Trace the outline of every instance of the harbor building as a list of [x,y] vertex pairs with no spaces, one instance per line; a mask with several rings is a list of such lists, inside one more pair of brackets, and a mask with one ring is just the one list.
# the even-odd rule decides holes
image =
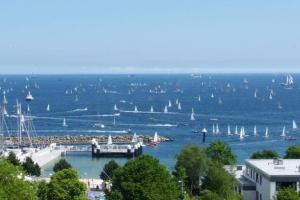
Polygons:
[[137,137],[135,133],[131,142],[132,143],[113,143],[111,135],[110,137],[109,135],[108,140],[106,144],[99,144],[94,138],[92,141],[92,156],[99,157],[108,157],[112,156],[119,157],[134,157],[138,156],[142,154],[142,143],[137,141]]
[[246,200],[270,200],[274,198],[280,189],[286,187],[290,187],[299,193],[300,173],[300,159],[285,159],[276,158],[272,159],[248,159],[245,161],[245,165],[241,166],[229,167],[231,166],[225,166],[226,170],[233,174],[238,182],[238,186],[236,189],[243,197]]

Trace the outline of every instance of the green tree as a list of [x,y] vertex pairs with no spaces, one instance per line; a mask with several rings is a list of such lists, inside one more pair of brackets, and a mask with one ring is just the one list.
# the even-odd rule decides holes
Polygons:
[[282,188],[284,189],[280,189],[277,194],[275,198],[273,199],[278,200],[300,200],[299,194],[293,189],[291,188]]
[[5,160],[0,159],[0,199],[3,200],[35,200],[37,199],[36,194],[36,186],[29,182],[24,180],[24,173],[21,169],[20,167],[17,167]]
[[258,151],[252,154],[250,158],[253,159],[272,159],[276,157],[279,157],[279,155],[277,154],[278,153],[272,150],[261,150],[263,151]]
[[205,193],[200,197],[200,200],[224,200],[224,198],[220,197],[217,193],[209,191]]
[[37,194],[40,200],[50,200],[48,199],[55,200],[72,200],[74,199],[79,200],[88,199],[85,197],[86,189],[87,189],[85,184],[80,181],[77,173],[75,169],[71,168],[69,169],[64,169],[59,171],[52,175],[51,179],[49,183],[40,183]]
[[41,174],[41,169],[38,164],[33,162],[33,161],[30,157],[26,157],[26,159],[24,163],[22,163],[22,166],[25,172],[27,172],[29,175],[34,176],[40,176]]
[[222,141],[215,141],[211,143],[210,144],[208,148],[207,146],[206,152],[209,158],[220,163],[224,165],[232,165],[236,163],[236,156],[232,151],[229,145],[226,143]]
[[100,178],[104,180],[108,180],[112,179],[112,178],[114,174],[115,170],[119,168],[119,165],[113,160],[110,161],[106,164],[105,165],[100,175]]
[[185,185],[188,187],[191,194],[198,194],[200,189],[200,184],[199,180],[204,174],[208,167],[209,160],[207,157],[205,149],[203,149],[196,145],[189,145],[182,149],[182,150],[177,156],[177,160],[175,168],[176,172],[176,174],[179,174],[178,171],[181,167],[185,169],[186,175]]
[[6,159],[12,164],[16,166],[20,166],[20,162],[18,158],[17,158],[15,153],[13,152],[9,152],[9,154],[7,158]]
[[229,200],[240,199],[240,196],[236,193],[234,192],[234,188],[237,184],[234,177],[226,171],[220,163],[213,163],[209,168],[205,176],[203,181],[202,188],[210,191],[217,194],[224,199]]
[[292,146],[288,147],[285,154],[285,158],[288,159],[299,159],[300,157],[300,146]]
[[66,169],[72,168],[71,164],[69,163],[64,159],[61,159],[54,165],[53,170],[55,172],[57,172],[61,170]]
[[151,156],[147,155],[143,155],[133,160],[128,161],[124,166],[115,171],[113,178],[112,185],[112,192],[107,195],[107,200],[114,200],[118,197],[122,197],[119,199],[132,199],[155,200],[177,200],[180,192],[179,188],[179,184],[173,179],[171,175],[165,167],[159,163],[159,161]]

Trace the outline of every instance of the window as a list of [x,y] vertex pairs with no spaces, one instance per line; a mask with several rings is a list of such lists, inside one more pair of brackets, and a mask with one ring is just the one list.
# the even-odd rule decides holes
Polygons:
[[256,173],[256,183],[260,182],[259,181],[259,175],[260,174]]
[[260,196],[260,200],[262,200],[262,194],[258,195]]
[[250,169],[248,168],[250,167],[246,167],[246,175],[249,176]]
[[260,186],[262,183],[262,176],[260,174]]

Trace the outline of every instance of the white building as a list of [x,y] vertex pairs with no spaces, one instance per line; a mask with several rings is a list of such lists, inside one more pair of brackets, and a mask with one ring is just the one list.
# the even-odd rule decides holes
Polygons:
[[299,191],[300,173],[300,159],[249,159],[245,161],[245,165],[241,166],[238,166],[233,169],[227,166],[226,169],[235,175],[239,185],[236,189],[244,198],[246,200],[272,200],[275,196],[278,190],[279,190],[283,187],[289,187],[293,188],[297,191]]

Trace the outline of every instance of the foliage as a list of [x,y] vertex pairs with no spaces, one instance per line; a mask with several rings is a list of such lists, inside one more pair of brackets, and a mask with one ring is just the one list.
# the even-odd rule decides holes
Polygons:
[[15,153],[13,152],[9,152],[9,154],[7,158],[6,159],[12,164],[16,166],[20,166],[20,162],[18,158],[17,158]]
[[177,156],[177,162],[175,168],[178,175],[178,169],[181,167],[185,169],[186,174],[185,185],[188,187],[191,194],[196,194],[199,192],[200,186],[199,188],[199,183],[200,177],[202,177],[207,169],[208,167],[209,159],[207,158],[205,150],[196,145],[189,145],[182,149],[182,150]]
[[55,172],[57,172],[61,170],[66,169],[72,168],[71,164],[69,164],[65,159],[61,159],[54,165],[53,170]]
[[224,165],[232,165],[236,163],[236,157],[235,155],[228,144],[222,141],[215,141],[211,143],[210,144],[208,148],[207,146],[206,152],[209,158],[210,158],[214,161],[216,161]]
[[171,175],[165,167],[159,163],[159,161],[151,156],[147,155],[143,155],[133,160],[128,161],[124,166],[115,171],[113,178],[112,185],[112,192],[107,195],[107,199],[110,200],[116,199],[116,197],[122,197],[119,199],[132,199],[155,200],[177,200],[180,192],[179,188],[179,184],[173,179]]
[[291,188],[282,188],[284,189],[280,189],[277,194],[275,198],[275,200],[300,200],[299,194],[293,189]]
[[300,146],[292,146],[288,147],[285,154],[285,158],[288,159],[299,159],[300,157]]
[[30,157],[26,157],[26,159],[24,163],[22,163],[22,166],[25,172],[27,172],[29,175],[34,176],[40,176],[41,174],[41,169],[37,163],[36,162],[36,165]]
[[225,198],[220,197],[217,193],[209,191],[207,192],[199,198],[201,199],[199,200],[222,200]]
[[15,166],[9,162],[5,160],[0,160],[0,199],[3,200],[35,200],[37,199],[36,194],[36,189],[34,185],[29,182],[24,180],[24,176],[23,178],[24,173],[20,168]]
[[59,171],[52,175],[50,182],[48,184],[43,182],[41,182],[38,188],[38,196],[40,200],[44,200],[48,199],[55,200],[60,200],[85,199],[86,186],[84,183],[80,182],[78,175],[75,169],[71,168],[69,169],[64,169]]
[[112,178],[114,174],[115,170],[119,168],[119,165],[113,160],[110,161],[106,164],[105,165],[100,175],[100,178],[106,181],[107,180],[113,179]]
[[236,184],[234,177],[225,170],[222,165],[218,163],[214,163],[214,164],[210,166],[204,178],[202,186],[204,189],[208,190],[217,194],[224,199],[232,200],[235,199],[240,199],[240,197],[234,192],[234,188]]
[[249,158],[254,159],[272,159],[276,157],[279,157],[279,155],[277,154],[278,153],[272,150],[261,150],[263,151],[258,151],[252,154],[253,155]]

